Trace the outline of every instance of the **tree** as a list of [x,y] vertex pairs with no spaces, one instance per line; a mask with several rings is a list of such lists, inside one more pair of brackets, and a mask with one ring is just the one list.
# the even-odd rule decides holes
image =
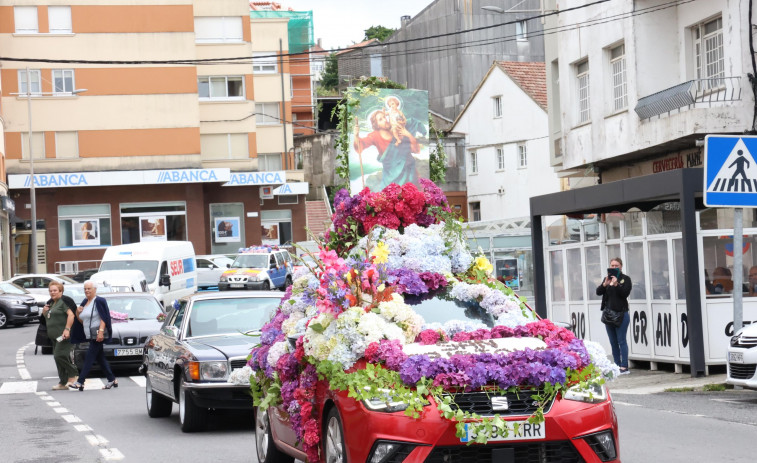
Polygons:
[[382,42],[389,38],[396,30],[381,26],[372,26],[365,30],[365,36],[364,40],[367,40],[375,38]]
[[321,87],[332,90],[337,89],[339,82],[338,66],[338,62],[336,54],[332,53],[326,60],[324,71],[321,77]]

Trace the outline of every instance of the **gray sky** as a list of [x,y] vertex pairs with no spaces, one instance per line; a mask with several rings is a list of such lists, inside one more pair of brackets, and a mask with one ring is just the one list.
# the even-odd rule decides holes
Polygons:
[[322,38],[322,46],[326,49],[341,47],[342,48],[361,41],[364,36],[364,31],[370,27],[379,25],[395,29],[400,27],[400,16],[407,15],[414,17],[434,0],[276,0],[285,8],[290,7],[295,10],[300,11],[312,10],[314,21],[314,39]]

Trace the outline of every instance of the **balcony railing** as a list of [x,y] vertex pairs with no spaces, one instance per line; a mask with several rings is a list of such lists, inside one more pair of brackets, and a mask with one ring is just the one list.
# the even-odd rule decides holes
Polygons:
[[677,110],[705,105],[711,106],[715,103],[741,101],[741,77],[718,77],[707,79],[697,79],[688,81],[639,99],[634,110],[641,120],[647,119]]

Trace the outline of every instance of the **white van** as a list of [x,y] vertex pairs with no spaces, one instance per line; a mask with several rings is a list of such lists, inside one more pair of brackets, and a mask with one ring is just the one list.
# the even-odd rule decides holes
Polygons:
[[140,270],[146,278],[149,290],[163,305],[169,304],[174,300],[193,293],[197,291],[197,274],[194,248],[191,242],[185,241],[154,241],[112,246],[105,251],[99,270],[103,271],[112,270]]
[[141,270],[106,270],[92,274],[89,280],[99,286],[108,287],[110,292],[150,292],[149,287],[147,283],[146,278]]

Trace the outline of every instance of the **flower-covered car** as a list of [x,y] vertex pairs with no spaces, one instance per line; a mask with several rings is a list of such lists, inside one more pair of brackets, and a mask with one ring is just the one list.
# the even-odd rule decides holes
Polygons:
[[491,278],[492,266],[484,256],[474,257],[466,246],[460,223],[452,217],[442,192],[431,182],[422,180],[422,191],[411,184],[391,185],[378,194],[365,190],[353,198],[342,192],[337,195],[333,227],[309,274],[297,278],[287,290],[275,315],[262,329],[261,344],[250,352],[251,388],[256,405],[256,435],[258,458],[263,463],[290,462],[295,458],[311,462],[513,462],[517,461],[574,462],[619,461],[617,418],[604,380],[619,374],[599,345],[577,339],[570,331],[541,319],[503,283]]
[[217,285],[220,291],[237,289],[256,290],[284,289],[292,283],[292,258],[287,251],[268,246],[258,246],[242,249],[231,265],[229,269],[223,272]]

